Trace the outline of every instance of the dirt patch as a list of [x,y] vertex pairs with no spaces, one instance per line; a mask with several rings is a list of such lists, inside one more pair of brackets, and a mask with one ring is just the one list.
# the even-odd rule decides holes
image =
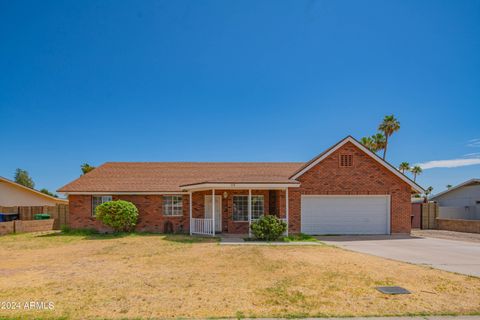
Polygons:
[[[56,308],[52,311],[0,310],[0,316],[94,318],[234,317],[355,316],[457,313],[466,314],[480,312],[480,279],[360,254],[326,246],[221,246],[209,239],[205,240],[179,236],[137,235],[121,237],[52,235],[43,237],[23,236],[8,236],[0,238],[0,245],[5,249],[0,252],[0,274],[7,275],[0,277],[0,301],[52,301]],[[374,289],[381,285],[397,285],[409,289],[414,294],[401,296],[385,296]]]
[[480,234],[459,232],[443,230],[428,230],[414,229],[411,233],[412,236],[420,237],[441,238],[439,239],[455,240],[473,242],[480,243]]

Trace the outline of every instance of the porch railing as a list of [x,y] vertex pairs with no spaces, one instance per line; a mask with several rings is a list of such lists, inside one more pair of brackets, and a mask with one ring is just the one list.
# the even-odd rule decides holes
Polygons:
[[214,235],[212,223],[213,223],[212,219],[194,218],[192,218],[192,232],[193,234]]

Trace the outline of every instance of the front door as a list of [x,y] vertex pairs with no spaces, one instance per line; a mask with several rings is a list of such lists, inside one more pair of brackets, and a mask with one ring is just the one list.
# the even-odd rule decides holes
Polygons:
[[[221,208],[222,200],[220,195],[216,195],[215,198],[215,231],[217,232],[221,232],[222,230]],[[207,219],[211,219],[212,217],[212,196],[210,195],[205,195],[205,218]]]

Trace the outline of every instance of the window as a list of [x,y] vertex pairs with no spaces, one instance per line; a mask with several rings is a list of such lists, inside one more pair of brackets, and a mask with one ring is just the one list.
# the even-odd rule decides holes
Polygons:
[[163,196],[163,215],[170,216],[182,216],[183,214],[183,197],[180,195],[175,195],[171,196]]
[[112,201],[112,196],[93,196],[92,199],[92,216],[95,216],[95,211],[97,206],[101,205],[103,203],[107,202]]
[[353,165],[353,155],[349,154],[343,154],[341,155],[340,156],[340,167],[352,167]]
[[[248,195],[233,195],[233,221],[248,221]],[[264,195],[252,195],[251,200],[252,219],[257,219],[261,217],[264,213]]]

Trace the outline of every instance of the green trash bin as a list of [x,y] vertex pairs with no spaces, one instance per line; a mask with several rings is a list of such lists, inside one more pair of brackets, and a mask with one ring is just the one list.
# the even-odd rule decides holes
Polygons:
[[45,214],[43,213],[41,214],[35,214],[34,216],[34,220],[43,220],[50,219],[50,215],[49,214]]

